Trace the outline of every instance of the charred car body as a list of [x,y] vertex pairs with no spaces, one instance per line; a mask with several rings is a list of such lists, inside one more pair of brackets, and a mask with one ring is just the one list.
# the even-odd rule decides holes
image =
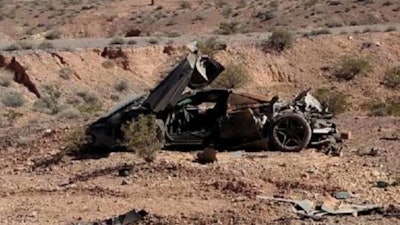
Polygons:
[[[308,91],[304,91],[291,101],[282,101],[277,96],[270,99],[258,95],[243,93],[239,93],[229,89],[203,89],[209,84],[224,70],[223,66],[210,57],[200,55],[197,50],[197,46],[194,44],[189,46],[190,54],[177,66],[173,69],[163,81],[149,93],[139,96],[133,96],[128,98],[105,115],[89,126],[88,133],[92,136],[95,146],[110,148],[116,147],[123,136],[121,129],[122,125],[129,121],[134,120],[141,114],[154,114],[157,119],[157,125],[162,133],[163,144],[165,148],[195,148],[212,147],[218,149],[271,149],[276,148],[283,151],[299,151],[308,146],[313,146],[325,149],[329,153],[338,154],[340,150],[340,135],[335,124],[331,122],[331,116]],[[184,93],[186,88],[192,89]]]

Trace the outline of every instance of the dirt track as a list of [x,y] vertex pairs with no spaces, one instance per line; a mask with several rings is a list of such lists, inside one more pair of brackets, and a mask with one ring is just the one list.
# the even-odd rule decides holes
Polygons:
[[[217,37],[221,40],[227,42],[233,42],[238,41],[242,42],[249,41],[265,40],[272,34],[268,32],[263,33],[252,33],[242,34],[242,33],[226,36],[228,35],[221,35],[183,36],[174,38],[162,37],[142,37],[126,38],[126,43],[130,40],[135,40],[136,42],[135,46],[145,46],[152,45],[147,42],[150,40],[157,40],[157,44],[165,44],[171,42],[178,44],[185,44],[195,40],[200,40],[212,37]],[[81,38],[79,39],[63,39],[48,41],[46,42],[51,42],[56,50],[87,48],[92,49],[108,47],[112,38]],[[366,29],[370,29],[372,31],[384,31],[388,27],[394,27],[400,30],[400,24],[396,23],[387,23],[383,24],[366,25],[356,26],[349,26],[334,28],[323,28],[330,30],[332,34],[339,34],[342,32],[352,33],[356,31],[361,32]],[[0,40],[0,49],[4,49],[14,43],[15,41]],[[40,44],[44,40],[25,40],[29,43],[36,45]],[[310,29],[301,29],[296,31],[300,34],[312,31]],[[318,30],[317,28],[312,30]]]
[[[354,135],[353,140],[346,142],[343,157],[330,157],[311,149],[298,153],[265,152],[261,153],[227,152],[218,154],[219,161],[215,164],[203,165],[192,162],[195,153],[162,152],[153,164],[145,164],[130,153],[112,153],[110,157],[101,159],[73,160],[65,157],[60,163],[44,168],[31,169],[33,162],[55,153],[61,146],[60,138],[64,133],[62,124],[54,135],[41,138],[26,147],[10,147],[2,152],[2,158],[0,162],[0,220],[2,224],[69,224],[75,221],[89,221],[97,219],[103,219],[126,212],[132,209],[146,209],[150,214],[143,224],[313,224],[311,220],[301,220],[291,212],[288,203],[271,203],[255,199],[256,194],[273,195],[296,199],[308,199],[318,202],[323,201],[324,197],[338,191],[350,191],[356,194],[353,202],[370,202],[384,205],[395,204],[400,205],[400,186],[391,186],[383,189],[375,187],[378,180],[392,182],[400,178],[400,141],[381,140],[382,137],[400,136],[399,123],[398,118],[373,118],[344,115],[337,119],[341,128],[351,130]],[[330,217],[321,224],[378,224],[400,224],[400,218],[384,218],[380,214],[358,217]],[[118,176],[118,168],[126,164],[134,166],[128,177]],[[378,149],[376,156],[369,154],[372,147]],[[38,136],[42,132],[35,131]]]

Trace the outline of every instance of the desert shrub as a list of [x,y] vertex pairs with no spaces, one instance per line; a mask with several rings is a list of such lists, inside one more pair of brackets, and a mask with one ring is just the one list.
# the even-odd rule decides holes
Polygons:
[[49,40],[51,40],[60,39],[62,36],[62,32],[59,30],[50,30],[52,31],[48,31],[45,35],[45,38]]
[[390,6],[394,4],[390,1],[386,1],[381,5],[386,6]]
[[64,152],[63,150],[63,155],[69,154],[76,155],[87,148],[92,142],[92,140],[90,136],[86,134],[86,127],[76,127],[70,134],[66,136],[64,141],[65,145],[66,146]]
[[113,37],[110,41],[109,44],[112,45],[121,45],[125,43],[124,39],[122,38],[124,37],[115,36],[117,37]]
[[349,81],[347,80],[352,80],[355,76],[366,73],[372,70],[372,65],[369,59],[365,58],[361,56],[346,56],[342,58],[337,70],[334,75],[339,79]]
[[158,40],[156,39],[150,39],[146,41],[150,44],[158,44]]
[[18,45],[22,48],[21,49],[27,50],[35,48],[34,47],[34,45],[33,44],[26,41],[21,41],[19,43],[18,41]]
[[312,30],[310,33],[310,35],[314,36],[327,34],[331,34],[331,31],[328,29],[319,29],[317,30]]
[[21,48],[21,47],[18,43],[14,43],[4,48],[4,51],[13,51],[20,50]]
[[225,6],[225,8],[224,6],[221,12],[221,13],[225,18],[229,17],[230,14],[231,16],[232,11],[233,11],[231,7],[227,6]]
[[318,88],[313,94],[325,107],[328,107],[329,111],[336,115],[344,112],[349,109],[351,105],[348,99],[347,95],[335,89],[322,88]]
[[220,88],[239,88],[244,86],[250,81],[249,77],[248,72],[244,66],[240,64],[228,64],[225,69],[217,78],[212,84],[211,86],[213,87]]
[[218,51],[225,50],[227,46],[226,44],[220,41],[215,37],[212,37],[204,41],[199,42],[198,45],[199,49],[202,54],[210,55],[211,56],[217,52]]
[[374,116],[388,116],[386,115],[400,116],[400,97],[395,97],[397,98],[389,98],[384,101],[375,99],[362,105],[362,109],[367,110],[369,111],[369,115]]
[[91,114],[100,111],[102,106],[102,103],[96,93],[88,91],[89,90],[82,90],[77,92],[77,96],[81,98],[83,101],[83,103],[79,103],[78,105],[75,105],[79,111],[84,112],[82,113],[87,113]]
[[43,50],[50,49],[54,48],[54,45],[50,42],[49,42],[43,41],[45,42],[41,42],[38,46],[38,48]]
[[384,77],[384,85],[390,88],[395,88],[400,87],[400,65],[386,70]]
[[23,95],[19,92],[11,90],[7,92],[1,97],[1,99],[2,103],[7,107],[19,107],[23,105],[24,103],[24,99]]
[[153,115],[140,115],[137,119],[127,123],[122,127],[123,135],[123,145],[130,151],[136,153],[139,157],[143,158],[147,162],[151,162],[155,160],[156,155],[157,151],[161,149],[162,146],[161,135],[156,123],[156,117]]
[[122,92],[128,90],[129,86],[127,81],[125,80],[118,80],[114,85],[115,90],[119,91],[117,92]]
[[264,48],[268,49],[272,49],[278,51],[282,51],[284,50],[292,47],[294,42],[294,38],[292,33],[286,30],[279,29],[273,31],[271,36],[264,44]]
[[64,67],[60,69],[59,74],[60,77],[66,80],[69,80],[74,73],[75,73],[73,69],[69,67]]
[[57,86],[53,85],[44,85],[43,89],[45,93],[44,94],[41,98],[34,102],[34,109],[38,111],[47,113],[53,115],[54,115],[60,112],[60,103],[59,101],[62,94],[62,93],[61,89]]
[[217,32],[218,33],[224,35],[228,35],[236,33],[238,29],[238,23],[236,22],[222,22],[219,24],[219,28]]
[[23,113],[17,111],[12,109],[8,109],[3,115],[7,122],[10,126],[17,120],[24,115],[23,114]]
[[77,109],[73,107],[69,107],[64,110],[63,110],[57,114],[58,119],[59,118],[66,119],[77,119],[82,117],[82,116],[81,112]]
[[393,26],[390,26],[386,28],[385,32],[392,32],[397,30],[397,28]]
[[110,69],[114,67],[115,66],[115,62],[113,61],[114,60],[108,59],[102,63],[102,67],[106,69]]
[[137,41],[132,39],[130,41],[129,39],[127,43],[130,45],[136,45],[137,43]]
[[180,8],[183,9],[191,9],[192,6],[190,2],[188,1],[181,1],[179,4]]
[[14,75],[13,73],[7,70],[3,69],[1,69],[0,72],[0,86],[7,87],[9,87],[10,86],[12,81],[13,81]]

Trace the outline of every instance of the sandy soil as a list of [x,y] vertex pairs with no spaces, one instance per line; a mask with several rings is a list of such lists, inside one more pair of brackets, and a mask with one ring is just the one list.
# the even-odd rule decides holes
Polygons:
[[[290,211],[289,205],[285,203],[272,203],[254,198],[258,194],[298,199],[308,199],[321,203],[325,197],[339,191],[349,191],[354,193],[356,197],[349,200],[356,203],[367,202],[388,206],[390,204],[400,205],[400,186],[390,186],[384,189],[376,187],[376,182],[382,180],[390,183],[400,179],[400,170],[399,153],[400,141],[380,140],[384,137],[400,136],[399,122],[398,118],[375,118],[344,115],[337,119],[340,128],[353,131],[353,139],[345,143],[344,157],[331,157],[310,148],[299,153],[264,152],[258,153],[234,152],[222,152],[217,155],[219,161],[213,164],[203,165],[193,162],[195,152],[182,153],[162,151],[154,163],[146,164],[131,153],[112,153],[108,158],[76,160],[66,157],[59,163],[45,167],[34,168],[33,163],[48,157],[62,149],[62,136],[69,131],[68,125],[57,123],[54,134],[44,135],[43,130],[33,128],[15,129],[11,133],[18,132],[36,133],[37,139],[25,146],[9,146],[1,151],[0,170],[0,221],[4,224],[70,224],[74,222],[90,221],[124,213],[132,209],[146,209],[150,214],[142,224],[316,224],[309,220],[302,220]],[[384,218],[380,213],[356,217],[329,217],[321,224],[378,224],[400,224],[400,218]],[[118,169],[129,166],[133,168],[126,177],[119,176]],[[377,149],[376,154],[369,154],[372,148]]]

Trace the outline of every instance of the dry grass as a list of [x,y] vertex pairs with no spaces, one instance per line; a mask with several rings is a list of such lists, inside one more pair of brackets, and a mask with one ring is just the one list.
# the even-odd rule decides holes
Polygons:
[[23,95],[19,92],[13,90],[9,90],[11,91],[7,91],[2,97],[1,95],[1,101],[5,107],[19,107],[23,105],[25,101]]
[[335,89],[322,88],[318,88],[313,94],[325,107],[328,107],[329,111],[336,115],[342,113],[346,111],[350,108],[351,105],[348,99],[349,96]]
[[249,83],[250,79],[247,69],[242,65],[240,64],[228,64],[225,69],[211,85],[212,87],[221,88],[240,88],[244,86]]
[[346,56],[342,58],[334,75],[340,80],[344,80],[347,81],[351,80],[358,75],[362,75],[372,70],[373,66],[369,59],[361,56]]

